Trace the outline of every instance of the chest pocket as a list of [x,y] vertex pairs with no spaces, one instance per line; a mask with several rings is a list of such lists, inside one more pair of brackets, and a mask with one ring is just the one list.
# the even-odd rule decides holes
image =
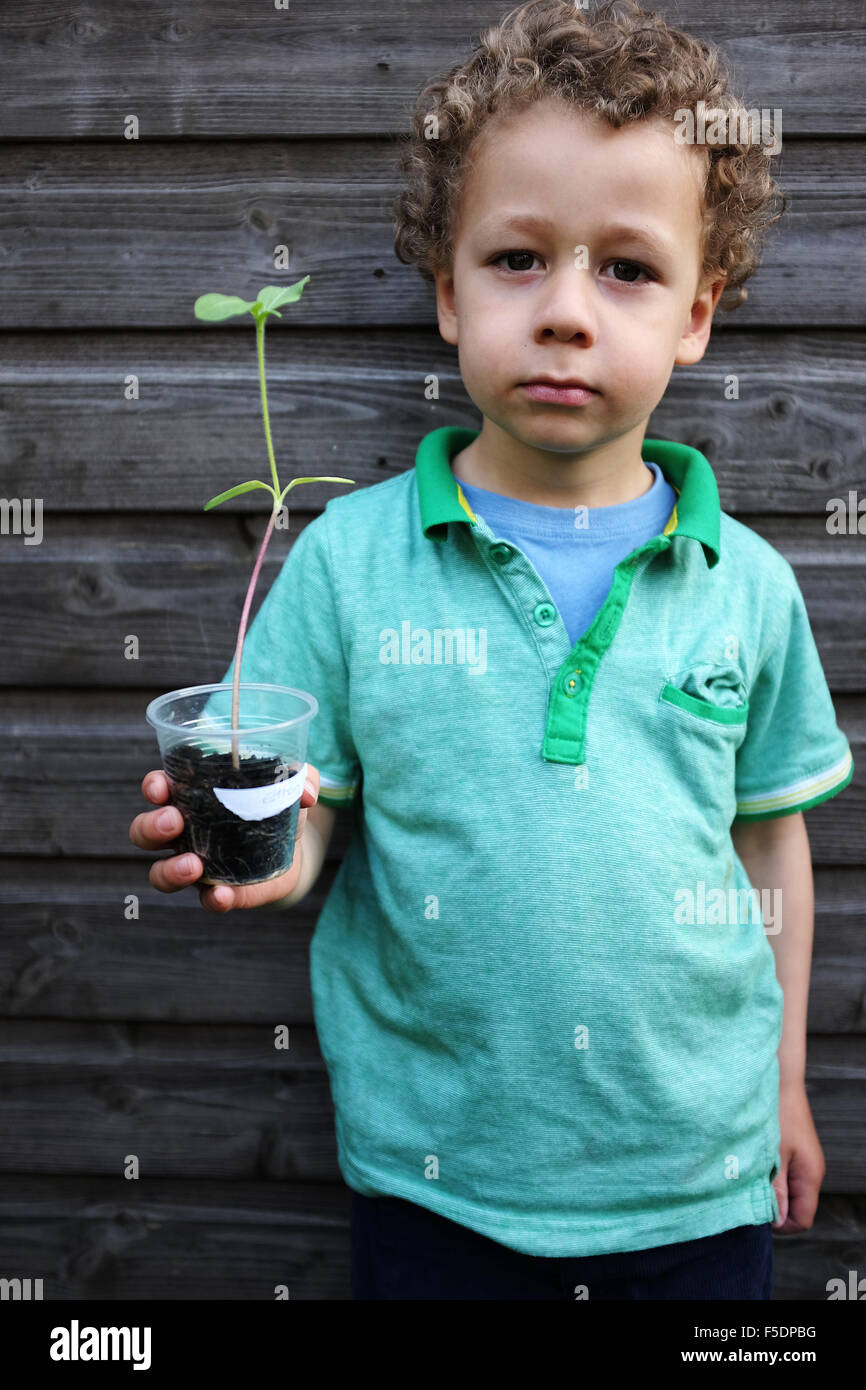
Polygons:
[[690,667],[688,671],[670,674],[660,683],[656,707],[660,749],[666,772],[677,775],[683,791],[683,814],[690,816],[693,830],[702,824],[708,836],[708,843],[714,843],[736,814],[736,754],[746,735],[749,707],[743,675],[736,666],[707,663]]
[[691,667],[665,681],[659,695],[660,701],[693,719],[723,728],[743,728],[747,723],[749,706],[743,674],[737,666],[731,663],[703,663]]

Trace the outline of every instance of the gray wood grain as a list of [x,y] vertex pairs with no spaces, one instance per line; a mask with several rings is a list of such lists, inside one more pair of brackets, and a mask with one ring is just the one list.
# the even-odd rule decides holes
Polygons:
[[349,1192],[343,1183],[301,1183],[255,1178],[249,1181],[143,1177],[133,1181],[114,1176],[59,1176],[4,1174],[0,1176],[0,1240],[6,1277],[43,1278],[43,1300],[276,1300],[278,1288],[287,1287],[290,1300],[349,1300]]
[[[365,0],[364,6],[348,8],[337,0],[292,0],[288,7],[238,5],[236,0],[125,6],[104,0],[51,8],[41,0],[20,0],[0,17],[0,87],[7,94],[0,123],[0,139],[115,139],[128,112],[139,115],[142,139],[369,134],[403,129],[418,90],[431,75],[468,56],[479,32],[510,8],[500,0],[439,0],[433,11],[425,0]],[[672,23],[723,45],[736,81],[752,106],[784,109],[784,132],[845,133],[862,131],[864,111],[862,73],[865,16],[858,0],[804,7],[800,0],[771,0],[757,8],[751,0],[729,0],[723,7],[706,0],[656,4]]]
[[[95,1300],[274,1300],[277,1286],[288,1286],[290,1301],[349,1299],[349,1191],[344,1184],[168,1178],[131,1181],[101,1176],[0,1175],[0,1240],[7,1274],[43,1279],[45,1301]],[[862,1272],[866,1224],[866,1198],[832,1193],[824,1186],[812,1230],[796,1237],[774,1237],[774,1300],[826,1301],[828,1280],[848,1279],[851,1268]]]

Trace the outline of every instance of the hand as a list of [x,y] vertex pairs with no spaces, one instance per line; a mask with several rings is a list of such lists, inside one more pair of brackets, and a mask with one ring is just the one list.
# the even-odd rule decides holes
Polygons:
[[[318,801],[320,778],[318,769],[308,762],[307,777],[314,789],[312,793],[305,788],[302,794],[292,866],[285,874],[262,883],[249,885],[200,885],[198,890],[202,906],[215,913],[224,913],[233,909],[259,906],[285,897],[294,889],[300,876],[302,861],[302,836],[307,817],[307,809]],[[128,835],[133,844],[144,850],[163,850],[182,832],[184,822],[181,812],[175,805],[165,805],[169,800],[169,782],[161,768],[146,773],[141,785],[142,793],[148,800],[166,809],[139,813],[131,822]],[[196,853],[181,853],[155,861],[150,867],[149,878],[152,885],[162,892],[176,892],[185,887],[195,885],[205,869],[201,859]]]
[[794,1234],[811,1228],[818,1202],[819,1191],[826,1169],[823,1151],[814,1125],[804,1082],[780,1087],[780,1169],[772,1181],[779,1203],[780,1221],[772,1224],[773,1233],[780,1235]]

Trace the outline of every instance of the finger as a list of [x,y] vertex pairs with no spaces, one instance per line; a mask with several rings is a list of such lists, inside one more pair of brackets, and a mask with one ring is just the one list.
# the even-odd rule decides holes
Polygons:
[[795,1223],[799,1229],[806,1230],[812,1227],[818,1204],[818,1186],[805,1182],[801,1190],[789,1188],[788,1221]]
[[151,866],[149,873],[150,882],[157,889],[164,892],[176,892],[196,882],[203,872],[203,864],[198,855],[190,854],[176,855],[155,861]]
[[268,880],[261,883],[245,885],[218,884],[214,885],[201,885],[199,891],[202,906],[213,912],[222,914],[234,909],[252,908],[274,900],[275,895],[274,880]]
[[179,809],[173,806],[167,806],[159,810],[138,813],[129,826],[129,837],[133,844],[143,849],[151,850],[164,848],[181,833],[184,824],[182,815]]
[[199,890],[200,901],[202,906],[213,912],[222,914],[231,910],[236,906],[236,894],[232,885],[222,884],[220,885],[202,885]]
[[319,775],[317,770],[308,765],[307,777],[300,801],[300,809],[295,837],[296,844],[303,833],[309,808],[317,803],[318,797]]
[[320,775],[317,768],[311,764],[307,764],[307,771],[304,792],[301,799],[302,806],[307,806],[315,804],[318,799],[320,787]]
[[785,1225],[788,1214],[788,1200],[787,1183],[783,1174],[779,1174],[773,1184],[777,1199],[779,1211],[779,1216],[778,1221],[772,1223],[774,1229],[779,1229]]
[[168,799],[170,792],[169,781],[162,769],[152,769],[142,778],[141,790],[145,798],[157,804],[162,804]]

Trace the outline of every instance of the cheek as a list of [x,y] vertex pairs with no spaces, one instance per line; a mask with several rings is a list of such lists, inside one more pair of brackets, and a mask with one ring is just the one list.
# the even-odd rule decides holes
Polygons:
[[461,329],[460,342],[462,353],[461,360],[465,360],[468,372],[480,372],[486,376],[508,367],[513,361],[520,343],[520,332],[505,315],[486,305],[479,304],[465,316]]
[[486,401],[496,391],[501,371],[499,364],[490,354],[476,344],[468,345],[461,343],[459,354],[460,373],[465,390],[475,402]]
[[671,356],[668,343],[660,334],[650,332],[645,336],[633,334],[623,340],[621,351],[617,351],[617,356],[626,369],[629,381],[637,390],[642,386],[652,387],[664,373],[668,362]]

